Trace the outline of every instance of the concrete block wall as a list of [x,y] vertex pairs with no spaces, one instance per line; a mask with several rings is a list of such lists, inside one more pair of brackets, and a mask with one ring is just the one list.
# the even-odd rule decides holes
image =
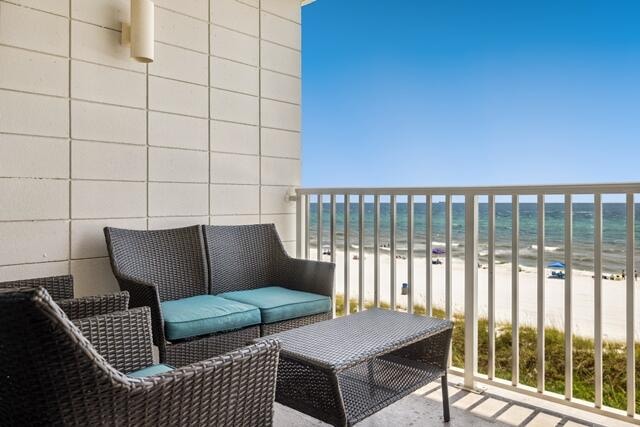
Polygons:
[[102,227],[109,225],[128,228],[151,229],[201,224],[275,223],[290,252],[295,250],[295,204],[285,197],[300,181],[300,0],[156,0],[156,60],[147,66],[129,59],[129,49],[120,45],[120,22],[129,16],[129,0],[0,0],[0,281],[69,273],[75,275],[77,295],[108,293],[117,289],[106,255]]

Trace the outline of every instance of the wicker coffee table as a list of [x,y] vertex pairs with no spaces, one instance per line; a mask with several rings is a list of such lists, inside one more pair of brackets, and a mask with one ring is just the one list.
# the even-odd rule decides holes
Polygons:
[[449,409],[447,383],[447,362],[453,325],[450,321],[380,309],[371,309],[356,314],[325,321],[268,336],[278,339],[282,346],[277,376],[276,401],[336,426],[353,425],[430,382],[440,378],[442,382],[444,420],[449,421]]

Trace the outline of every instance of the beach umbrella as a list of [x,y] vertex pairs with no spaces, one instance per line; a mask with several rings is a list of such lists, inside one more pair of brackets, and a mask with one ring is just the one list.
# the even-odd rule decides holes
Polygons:
[[445,254],[445,250],[442,248],[437,247],[432,249],[432,254],[438,255],[442,255]]
[[557,261],[553,261],[546,266],[549,268],[565,269],[565,265],[563,262]]

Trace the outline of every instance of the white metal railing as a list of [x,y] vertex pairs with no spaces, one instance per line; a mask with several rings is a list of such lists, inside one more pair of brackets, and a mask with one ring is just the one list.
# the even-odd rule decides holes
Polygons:
[[[337,262],[336,249],[343,250],[343,286],[338,292],[344,295],[344,314],[349,314],[349,299],[352,294],[351,263],[353,238],[352,227],[357,223],[358,310],[365,309],[365,286],[373,285],[372,305],[381,306],[381,223],[381,206],[388,210],[389,242],[383,247],[389,255],[389,308],[412,312],[415,304],[425,304],[425,314],[431,315],[434,307],[432,254],[435,198],[443,199],[444,275],[444,312],[449,320],[454,316],[452,276],[452,209],[455,199],[464,198],[464,215],[464,387],[474,389],[478,380],[505,386],[496,376],[496,229],[497,199],[510,196],[511,220],[511,247],[519,250],[511,250],[511,331],[512,335],[511,386],[520,391],[527,390],[520,382],[520,350],[519,346],[520,320],[520,200],[523,196],[533,200],[537,207],[535,221],[537,232],[535,239],[536,311],[533,326],[537,327],[536,348],[536,390],[539,395],[574,405],[584,405],[613,416],[620,416],[620,412],[603,405],[603,274],[603,195],[623,195],[626,215],[625,236],[625,278],[626,406],[626,419],[633,417],[636,421],[635,346],[636,323],[635,302],[635,195],[640,193],[640,183],[607,184],[415,188],[297,188],[297,257],[311,257],[311,237],[315,237],[316,258]],[[573,311],[574,307],[573,258],[573,219],[574,197],[593,197],[593,324],[595,381],[593,402],[586,404],[573,396]],[[547,197],[563,199],[564,253],[564,346],[565,350],[564,397],[548,392],[545,386],[545,285],[545,241],[545,206]],[[487,318],[489,331],[486,375],[478,374],[478,300],[479,212],[480,198],[486,203],[487,257]],[[415,297],[415,199],[424,200],[425,212],[424,219],[425,291],[423,300],[417,301]],[[406,253],[408,293],[406,307],[401,307],[398,301],[397,265],[398,251],[397,241],[399,220],[398,213],[399,200],[406,200]],[[372,234],[369,246],[373,261],[371,278],[365,267],[367,222],[371,224]],[[312,204],[315,209],[315,230],[310,230]],[[338,248],[338,235],[342,231],[342,247]],[[324,232],[324,222],[328,223],[328,238]],[[342,220],[342,228],[338,230],[338,220]]]

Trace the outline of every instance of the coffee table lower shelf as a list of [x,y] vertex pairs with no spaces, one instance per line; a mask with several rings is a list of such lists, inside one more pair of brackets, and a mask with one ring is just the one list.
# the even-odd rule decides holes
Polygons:
[[276,397],[278,402],[336,426],[352,425],[360,421],[431,382],[443,378],[443,400],[445,400],[445,419],[448,419],[448,394],[446,388],[446,372],[438,366],[427,364],[392,354],[388,354],[367,360],[343,371],[337,372],[328,371],[281,356]]

